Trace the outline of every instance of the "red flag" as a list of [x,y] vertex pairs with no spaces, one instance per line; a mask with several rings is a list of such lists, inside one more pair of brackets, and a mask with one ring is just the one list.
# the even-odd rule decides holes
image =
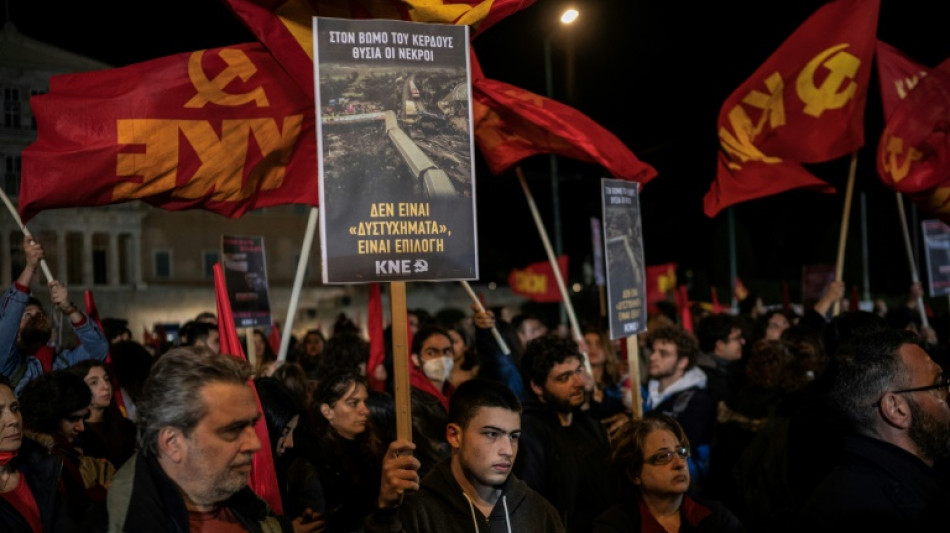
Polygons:
[[[121,386],[115,372],[111,370],[112,360],[111,353],[106,356],[105,362],[110,368],[109,375],[113,393],[113,400],[116,405],[124,416],[128,417],[127,409],[121,391]],[[97,324],[100,330],[104,332],[100,316],[91,290],[84,290],[84,302],[87,316]]]
[[[283,510],[273,457],[271,452],[270,441],[264,417],[260,417],[254,425],[255,432],[262,444],[261,449],[253,455],[249,483],[250,488],[272,508],[276,514],[283,514]],[[238,336],[227,291],[223,268],[219,262],[213,265],[215,292],[221,353],[231,355],[246,360],[246,356]],[[255,400],[259,412],[263,412],[259,397],[252,379],[248,382],[254,392]]]
[[370,354],[367,366],[368,381],[373,389],[381,391],[385,390],[385,381],[375,379],[375,369],[384,363],[385,355],[385,348],[381,294],[381,288],[379,283],[370,283],[369,288],[369,298],[367,312],[367,325],[370,347]]
[[950,60],[945,60],[917,83],[916,87],[899,102],[889,115],[878,145],[877,160],[878,173],[886,186],[896,191],[913,194],[912,199],[927,211],[946,217],[947,186],[950,175],[950,84]]
[[272,350],[275,354],[279,354],[280,350],[281,340],[281,334],[278,323],[274,322],[270,328],[267,340]]
[[852,288],[850,300],[850,306],[849,311],[858,311],[860,307],[860,300],[857,286],[853,284]]
[[[561,302],[562,298],[549,260],[531,264],[522,269],[514,269],[509,273],[508,283],[512,291],[537,302]],[[557,260],[562,279],[566,280],[568,271],[568,256],[562,255]]]
[[810,174],[799,164],[828,161],[853,151],[864,145],[863,122],[880,0],[836,0],[821,7],[798,28],[726,101],[721,110],[717,126],[721,145],[716,179],[704,199],[705,212],[710,218],[729,205],[798,188],[807,188],[832,193],[834,188]]
[[472,58],[472,99],[475,140],[492,173],[501,174],[523,159],[532,155],[553,153],[566,157],[601,165],[615,177],[645,184],[658,174],[653,167],[639,160],[617,137],[577,110],[558,102],[502,82],[485,78],[473,53]]
[[48,94],[33,97],[30,104],[38,125],[38,139],[24,150],[19,211],[24,222],[43,209],[110,204],[138,200],[170,210],[202,208],[235,218],[250,209],[292,203],[317,205],[315,119],[312,100],[299,89],[260,44],[242,44],[228,47],[178,54],[121,68],[52,77]]
[[884,117],[888,118],[895,109],[928,73],[930,69],[910,59],[894,47],[879,40],[876,43],[876,58]]
[[646,276],[647,280],[646,285],[648,312],[657,312],[656,302],[667,300],[669,291],[674,290],[676,286],[676,270],[678,266],[676,263],[668,263],[660,265],[646,266]]
[[472,36],[477,35],[505,17],[533,4],[535,0],[226,0],[228,5],[260,41],[269,49],[298,85],[312,100],[314,96],[312,17],[319,16],[360,19],[371,18],[469,25],[473,27]]
[[686,285],[680,285],[676,293],[676,305],[680,313],[683,328],[692,333],[693,331],[693,327],[692,314],[690,308],[690,303]]

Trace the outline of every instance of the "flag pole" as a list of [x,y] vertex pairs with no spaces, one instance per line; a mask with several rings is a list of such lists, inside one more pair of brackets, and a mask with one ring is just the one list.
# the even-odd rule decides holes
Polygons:
[[408,362],[409,355],[407,323],[406,282],[396,281],[390,283],[391,322],[393,358],[394,407],[396,418],[396,438],[412,441],[411,408],[411,399]]
[[[1,186],[0,189],[0,196],[24,235],[29,238],[33,237],[31,233],[23,223],[16,209],[13,205],[10,199]],[[42,270],[48,282],[55,280],[45,259],[41,259],[40,264]]]
[[630,389],[632,413],[634,419],[639,419],[643,417],[642,400],[640,392],[640,368],[639,353],[638,336],[635,334],[626,338],[627,354],[628,374],[630,382]]
[[[843,280],[843,273],[845,254],[845,248],[853,194],[856,173],[858,153],[856,149],[852,154],[847,185],[840,232],[839,237],[838,255],[837,259],[835,280]],[[840,311],[840,300],[834,303],[833,310],[833,316],[837,316]]]
[[[574,337],[579,346],[583,346],[583,337],[570,299],[559,266],[536,205],[527,184],[520,166],[516,166],[516,173],[525,195],[533,217],[549,259],[571,326]],[[585,369],[593,376],[588,358],[584,356]]]
[[318,207],[312,207],[310,211],[308,221],[295,276],[294,284],[283,329],[277,362],[275,368],[283,364],[286,359],[293,328],[294,320],[304,277],[306,272],[318,217]]
[[[460,280],[461,283],[475,304],[476,304],[479,312],[485,313],[485,309],[480,300],[469,284],[466,280]],[[504,355],[510,355],[510,349],[504,341],[496,326],[494,326],[490,329],[495,340],[498,344],[501,350]]]
[[[902,196],[900,192],[896,192],[895,194],[907,257],[912,279],[912,283],[919,284],[920,280],[914,258],[906,217]],[[921,320],[921,324],[925,327],[929,327],[929,323],[927,318],[922,295],[917,295],[917,305]]]

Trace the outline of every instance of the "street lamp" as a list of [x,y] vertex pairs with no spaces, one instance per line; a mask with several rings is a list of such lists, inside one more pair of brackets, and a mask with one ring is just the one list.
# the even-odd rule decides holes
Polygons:
[[[553,154],[549,154],[550,180],[554,229],[554,244],[557,257],[561,256],[563,251],[561,221],[560,216],[559,185],[557,157]],[[553,82],[553,73],[551,55],[551,40],[561,27],[559,24],[545,38],[543,42],[546,91],[546,97],[553,99],[554,95]],[[564,11],[559,20],[561,25],[568,25],[574,22],[580,14],[576,9],[570,8]],[[562,304],[561,309],[561,322],[565,320],[565,310]]]

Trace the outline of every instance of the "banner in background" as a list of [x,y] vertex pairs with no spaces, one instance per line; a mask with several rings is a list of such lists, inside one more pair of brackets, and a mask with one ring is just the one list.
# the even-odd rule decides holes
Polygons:
[[929,284],[929,292],[931,297],[943,296],[950,294],[950,226],[939,220],[926,220],[922,222]]
[[602,191],[603,224],[607,279],[607,311],[609,319],[610,339],[623,338],[646,331],[646,285],[638,191],[638,183],[613,179],[603,178],[601,182]]
[[222,236],[222,260],[229,300],[234,318],[235,327],[248,328],[270,326],[272,322],[270,309],[263,236]]

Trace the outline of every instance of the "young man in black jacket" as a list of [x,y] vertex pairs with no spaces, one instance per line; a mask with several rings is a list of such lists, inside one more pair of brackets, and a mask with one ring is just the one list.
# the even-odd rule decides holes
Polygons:
[[409,453],[415,446],[407,440],[397,440],[391,444],[383,463],[383,473],[377,511],[367,518],[364,525],[367,533],[424,532],[493,532],[528,531],[540,533],[563,533],[564,529],[554,508],[541,496],[511,474],[521,435],[521,405],[514,393],[500,383],[474,378],[460,385],[451,398],[446,437],[451,447],[451,458],[439,464],[419,483],[418,471],[419,461]]

